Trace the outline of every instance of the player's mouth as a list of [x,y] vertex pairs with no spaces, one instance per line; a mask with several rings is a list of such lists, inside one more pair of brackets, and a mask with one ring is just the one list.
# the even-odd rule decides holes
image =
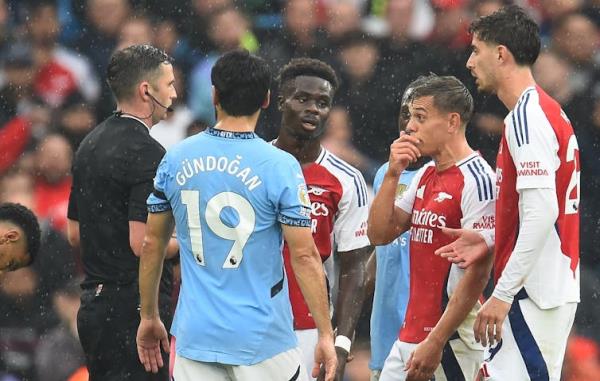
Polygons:
[[309,130],[313,130],[317,128],[319,124],[319,120],[317,118],[303,117],[305,118],[301,118],[301,120],[303,128]]

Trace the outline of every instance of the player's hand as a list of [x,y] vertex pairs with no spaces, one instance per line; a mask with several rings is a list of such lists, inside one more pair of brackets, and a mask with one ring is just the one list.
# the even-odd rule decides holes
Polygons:
[[503,322],[510,311],[511,305],[492,296],[491,298],[486,301],[478,313],[474,325],[474,337],[477,342],[481,342],[484,347],[488,345],[492,346],[501,340]]
[[336,351],[334,345],[333,336],[324,336],[319,338],[319,340],[315,349],[315,364],[312,370],[311,376],[319,381],[333,381],[336,376],[337,363],[338,363]]
[[389,163],[388,172],[398,177],[411,163],[415,162],[421,157],[421,153],[418,147],[421,143],[421,141],[415,137],[408,134],[402,131],[399,138],[392,143],[390,147]]
[[136,338],[138,354],[140,360],[147,372],[157,373],[159,369],[163,367],[163,361],[161,353],[161,344],[163,350],[168,354],[170,347],[167,332],[159,317],[150,319],[142,318],[141,319]]
[[443,350],[443,342],[441,345],[434,340],[432,340],[427,338],[417,345],[411,354],[405,368],[407,375],[406,381],[427,381],[433,378],[434,373],[441,361]]
[[455,239],[455,241],[436,250],[434,253],[442,257],[464,269],[481,259],[485,258],[489,250],[483,237],[478,231],[467,229],[454,229],[441,227],[441,231],[448,236]]
[[337,381],[343,381],[346,363],[350,361],[349,358],[349,354],[345,349],[337,347],[335,347],[337,358],[337,366],[334,380]]

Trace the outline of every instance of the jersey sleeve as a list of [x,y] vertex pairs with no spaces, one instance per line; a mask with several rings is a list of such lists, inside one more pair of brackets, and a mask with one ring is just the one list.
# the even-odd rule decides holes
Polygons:
[[366,186],[364,178],[357,170],[355,174],[356,183],[344,185],[343,191],[333,229],[334,237],[338,252],[344,252],[361,248],[368,246],[370,243],[367,236],[368,204],[368,200],[363,200],[366,195]]
[[133,147],[129,153],[130,161],[128,164],[127,176],[127,180],[129,186],[128,219],[131,221],[147,222],[147,201],[148,197],[153,190],[153,180],[155,176],[157,168],[164,154],[164,150],[157,145],[149,143],[142,143]]
[[73,165],[72,174],[73,172],[71,188],[68,204],[67,215],[68,219],[75,221],[79,221],[78,209],[76,199],[76,192],[79,187],[78,182],[78,178]]
[[555,134],[548,120],[540,106],[533,104],[533,99],[529,101],[529,93],[523,102],[517,106],[507,118],[509,122],[505,131],[505,135],[511,156],[515,166],[517,175],[516,186],[517,191],[534,188],[555,188],[555,173],[561,163],[558,154],[559,145]]
[[461,227],[465,229],[471,229],[486,233],[491,235],[495,228],[495,186],[496,182],[495,175],[489,166],[483,162],[483,158],[477,158],[470,163],[468,167],[468,173],[465,177],[465,182],[462,194],[461,203],[462,218],[461,219]]
[[310,202],[304,177],[299,164],[291,155],[284,157],[289,160],[280,160],[278,164],[279,168],[275,169],[275,173],[280,174],[287,174],[282,176],[276,174],[274,183],[275,192],[272,196],[277,210],[277,220],[282,224],[293,226],[310,227],[311,223],[310,218]]
[[421,178],[426,170],[430,165],[424,165],[415,175],[415,176],[406,190],[400,194],[397,194],[395,201],[395,206],[401,209],[408,214],[412,214],[413,210],[413,207],[419,186]]
[[159,213],[171,210],[171,206],[166,192],[168,181],[170,176],[168,160],[168,155],[165,155],[158,167],[153,183],[154,187],[147,199],[147,208],[149,213]]

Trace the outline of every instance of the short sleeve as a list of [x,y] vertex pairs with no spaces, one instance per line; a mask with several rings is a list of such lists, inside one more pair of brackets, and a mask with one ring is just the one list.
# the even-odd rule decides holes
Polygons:
[[158,165],[164,155],[164,151],[159,145],[148,142],[136,146],[130,152],[130,160],[127,177],[130,188],[128,204],[128,220],[134,221],[147,222],[147,199],[154,189],[153,180],[155,176]]
[[555,134],[546,116],[540,106],[534,103],[534,98],[530,99],[531,94],[527,94],[522,102],[507,117],[508,122],[505,134],[509,150],[515,166],[517,175],[516,187],[517,191],[530,188],[555,188],[555,173],[561,163],[558,154],[559,145]]
[[283,157],[288,160],[280,160],[278,164],[279,169],[275,173],[287,174],[282,176],[276,176],[276,181],[272,184],[276,184],[275,189],[274,197],[277,209],[277,220],[282,224],[293,226],[310,227],[311,223],[310,218],[310,202],[304,177],[299,164],[291,155]]
[[478,157],[470,162],[467,166],[465,177],[465,182],[462,194],[461,203],[462,218],[461,219],[461,227],[465,229],[470,229],[489,232],[495,230],[495,193],[494,186],[496,182],[494,173],[487,163],[480,157]]
[[366,185],[363,176],[357,170],[354,175],[355,181],[343,187],[343,192],[333,229],[334,237],[337,247],[337,252],[343,252],[357,249],[365,247],[370,244],[367,234],[368,206],[368,200],[365,200],[366,194]]
[[147,199],[147,209],[149,213],[159,213],[171,210],[171,205],[166,192],[167,186],[167,182],[170,176],[169,173],[168,155],[164,155],[166,156],[161,160],[154,178],[153,189]]

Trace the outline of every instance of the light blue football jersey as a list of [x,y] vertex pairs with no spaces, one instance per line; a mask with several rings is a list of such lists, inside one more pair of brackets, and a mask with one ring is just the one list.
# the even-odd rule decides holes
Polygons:
[[179,298],[171,331],[176,338],[177,355],[193,360],[234,365],[248,365],[257,363],[297,346],[283,264],[281,223],[296,226],[310,226],[310,206],[305,183],[299,164],[293,156],[267,143],[253,133],[235,133],[211,128],[185,140],[169,150],[158,168],[155,180],[155,189],[148,200],[149,212],[159,212],[171,209],[175,219],[181,259],[182,281]]
[[[409,297],[409,254],[410,232],[407,231],[388,245],[376,246],[376,283],[372,311],[370,328],[371,344],[371,359],[369,365],[370,369],[382,371],[385,360],[398,336],[399,330],[404,320],[406,310]],[[396,194],[397,196],[406,190],[417,171],[404,170],[400,178]],[[373,187],[375,194],[379,189],[388,168],[389,162],[380,167],[375,176]]]

